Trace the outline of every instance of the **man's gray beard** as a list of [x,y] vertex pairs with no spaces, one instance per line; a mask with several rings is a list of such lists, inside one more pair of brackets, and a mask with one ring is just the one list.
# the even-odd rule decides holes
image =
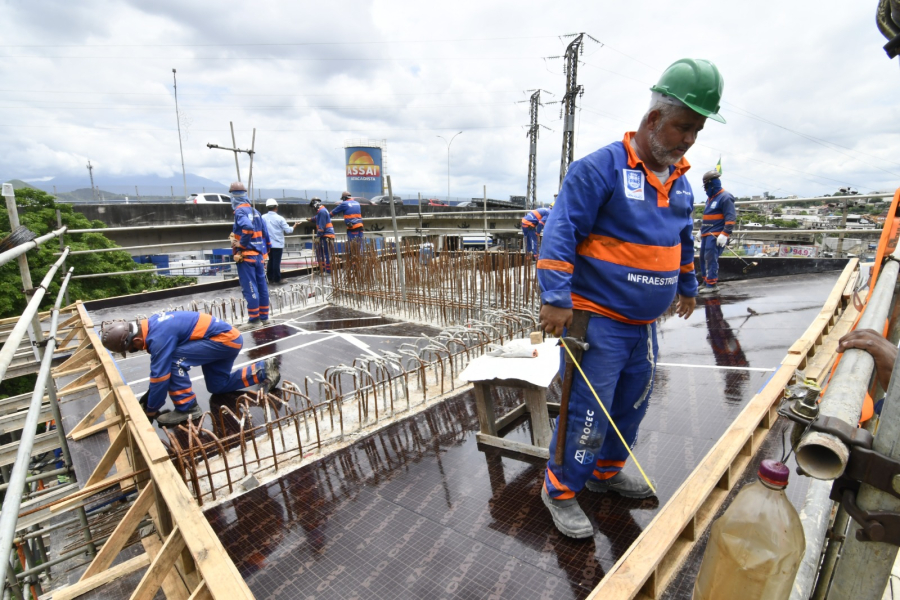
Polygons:
[[663,125],[661,124],[656,129],[650,132],[649,140],[651,155],[656,162],[667,168],[670,166],[675,164],[679,159],[679,157],[673,155],[673,153],[667,150],[658,139],[657,134]]

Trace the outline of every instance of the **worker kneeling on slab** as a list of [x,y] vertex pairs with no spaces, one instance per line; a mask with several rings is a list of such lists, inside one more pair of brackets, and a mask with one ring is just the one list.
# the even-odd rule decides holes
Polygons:
[[718,292],[718,260],[727,245],[736,220],[736,215],[733,195],[723,189],[721,182],[721,174],[718,167],[703,174],[703,185],[707,196],[701,228],[701,246],[699,259],[700,275],[704,284],[699,294],[714,294]]
[[[593,526],[574,496],[585,487],[594,492],[615,492],[630,498],[648,498],[655,493],[650,478],[628,475],[622,471],[648,406],[657,358],[656,320],[677,300],[677,315],[688,319],[694,310],[698,284],[694,271],[692,226],[693,194],[685,173],[690,167],[683,154],[692,146],[708,117],[724,123],[718,112],[723,83],[716,66],[705,60],[681,59],[669,67],[652,89],[652,102],[637,131],[571,164],[554,207],[545,225],[543,245],[537,271],[542,292],[541,327],[553,336],[565,333],[566,349],[584,349],[577,361],[585,376],[566,365],[559,419],[551,441],[550,454],[541,496],[559,530],[568,537],[585,538],[593,536]],[[584,378],[591,384],[625,441],[619,438]]]
[[[193,391],[189,373],[191,366],[201,366],[207,389],[211,393],[226,393],[258,384],[267,392],[276,386],[281,377],[275,357],[257,362],[232,372],[233,365],[242,347],[242,334],[228,323],[204,313],[179,311],[155,314],[148,319],[127,322],[122,320],[104,322],[101,327],[101,341],[109,351],[123,353],[146,349],[151,357],[149,390],[141,399],[142,406],[151,423],[155,418],[162,427],[173,427],[190,419],[199,419],[202,413]],[[161,410],[165,404],[167,391],[174,405],[174,411]]]

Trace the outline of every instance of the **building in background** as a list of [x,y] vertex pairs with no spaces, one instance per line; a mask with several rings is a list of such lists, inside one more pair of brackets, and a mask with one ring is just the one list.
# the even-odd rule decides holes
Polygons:
[[386,140],[348,140],[344,142],[346,173],[346,189],[354,197],[363,197],[369,199],[384,194],[384,169],[386,161]]

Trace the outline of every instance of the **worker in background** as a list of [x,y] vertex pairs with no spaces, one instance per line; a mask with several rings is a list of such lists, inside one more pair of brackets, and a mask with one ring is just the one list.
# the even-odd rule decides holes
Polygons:
[[293,232],[299,224],[289,225],[285,219],[278,212],[278,202],[273,198],[268,198],[266,202],[267,213],[263,217],[269,236],[271,244],[266,272],[269,283],[275,284],[281,282],[281,264],[285,242],[285,234]]
[[347,232],[348,241],[356,241],[361,242],[364,238],[364,226],[359,203],[352,198],[349,192],[345,191],[342,194],[340,203],[329,213],[332,218],[338,215],[342,215]]
[[538,235],[542,232],[546,219],[551,211],[547,208],[542,207],[537,209],[529,211],[521,221],[522,229],[525,241],[525,250],[527,258],[532,259],[538,254]]
[[[174,311],[155,314],[148,319],[107,321],[101,325],[101,342],[109,351],[125,353],[146,350],[151,355],[149,389],[140,400],[143,410],[151,422],[155,419],[162,427],[173,427],[190,419],[197,420],[202,414],[193,391],[189,372],[191,367],[198,366],[202,368],[207,390],[212,394],[229,392],[259,384],[266,393],[275,388],[281,376],[275,357],[259,361],[232,372],[233,365],[242,348],[242,335],[228,323],[204,313],[185,311]],[[165,404],[167,392],[174,405],[174,411],[161,410]]]
[[703,185],[707,196],[701,228],[701,243],[699,263],[701,277],[704,284],[699,291],[701,295],[718,293],[718,272],[719,268],[718,261],[728,242],[736,220],[736,215],[733,195],[723,189],[721,182],[721,174],[718,167],[703,174]]
[[[677,298],[676,315],[688,319],[694,310],[698,284],[693,265],[693,193],[685,174],[690,167],[684,156],[709,117],[724,123],[718,112],[724,82],[715,66],[706,60],[681,59],[668,67],[652,90],[651,103],[636,132],[627,132],[623,138],[571,164],[546,228],[537,273],[542,292],[541,327],[547,333],[581,338],[589,344],[580,361],[581,367],[628,444],[633,446],[649,403],[658,352],[655,322]],[[554,457],[559,428],[554,431],[541,497],[561,533],[578,539],[593,536],[592,524],[579,505],[575,495],[585,487],[594,492],[615,492],[629,498],[649,498],[654,490],[642,477],[622,472],[629,452],[612,429],[583,377],[576,370],[569,395],[564,460],[558,465]]]
[[233,182],[230,187],[234,217],[233,231],[231,235],[232,249],[244,298],[247,304],[249,323],[255,323],[269,320],[269,297],[264,264],[271,247],[270,239],[265,223],[257,210],[249,203],[245,186],[240,182]]
[[315,249],[318,264],[324,273],[331,273],[330,260],[331,250],[330,246],[335,238],[331,217],[329,212],[322,204],[320,198],[314,197],[311,199],[310,206],[316,211],[316,215],[308,220],[316,223],[316,238]]

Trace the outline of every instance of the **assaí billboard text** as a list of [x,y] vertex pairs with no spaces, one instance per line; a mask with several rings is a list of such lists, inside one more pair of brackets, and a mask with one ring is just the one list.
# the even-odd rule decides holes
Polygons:
[[367,151],[359,150],[354,152],[349,156],[346,168],[346,175],[348,178],[361,179],[376,179],[381,177],[380,165],[376,164],[371,155]]

